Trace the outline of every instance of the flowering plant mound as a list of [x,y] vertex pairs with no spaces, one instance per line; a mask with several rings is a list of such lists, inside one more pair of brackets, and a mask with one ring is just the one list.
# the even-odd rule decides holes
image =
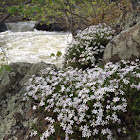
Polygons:
[[83,31],[77,34],[76,38],[75,36],[75,42],[74,40],[67,49],[65,55],[65,60],[64,64],[66,67],[69,66],[76,68],[80,68],[84,69],[94,67],[96,63],[97,64],[102,60],[103,54],[105,47],[109,42],[112,39],[114,32],[110,27],[105,24],[100,24],[92,26],[91,26]]
[[[47,130],[45,130],[40,137],[41,140],[48,139],[54,139],[55,134],[57,131],[58,125],[62,130],[65,134],[65,140],[71,139],[78,140],[87,139],[91,140],[96,139],[106,139],[110,140],[117,135],[117,136],[121,135],[129,130],[127,130],[128,122],[130,123],[132,122],[129,120],[127,123],[127,119],[132,117],[131,116],[133,112],[133,118],[140,113],[139,106],[138,102],[140,101],[140,67],[139,60],[136,62],[130,62],[122,61],[115,64],[107,63],[103,68],[97,67],[90,69],[85,70],[79,69],[68,68],[63,70],[56,71],[49,67],[42,71],[41,76],[34,76],[28,81],[25,95],[24,100],[32,99],[35,103],[33,107],[34,110],[42,109],[46,114],[46,121],[50,123]],[[36,135],[39,130],[36,130],[31,133],[32,136]]]

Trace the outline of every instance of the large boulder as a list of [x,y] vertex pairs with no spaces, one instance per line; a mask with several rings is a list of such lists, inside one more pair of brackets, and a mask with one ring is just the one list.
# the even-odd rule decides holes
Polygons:
[[[29,101],[23,101],[23,99],[25,91],[25,84],[29,79],[33,75],[38,75],[42,69],[44,69],[47,67],[56,67],[53,65],[48,64],[41,62],[36,64],[24,63],[15,63],[11,64],[12,71],[3,71],[0,75],[0,140],[38,140],[38,137],[33,139],[30,136],[30,129],[34,128],[33,127],[33,124],[36,123],[36,125],[42,121],[40,120],[44,120],[44,118],[40,119],[42,118],[37,117],[39,116],[43,117],[43,115],[40,115],[33,111],[31,102]],[[45,125],[44,127],[46,127],[46,123]]]
[[105,63],[109,62],[109,61],[113,62],[117,62],[123,59],[126,60],[132,60],[132,61],[136,59],[136,58],[140,58],[140,23],[139,21],[136,25],[121,32],[121,33],[114,37],[115,38],[111,41],[110,42],[106,47],[104,52],[103,61]]

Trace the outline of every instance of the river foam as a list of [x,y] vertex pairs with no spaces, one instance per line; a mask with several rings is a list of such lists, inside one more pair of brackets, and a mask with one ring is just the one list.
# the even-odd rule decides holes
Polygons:
[[8,31],[0,33],[0,38],[2,43],[3,42],[5,44],[4,49],[7,51],[5,51],[8,58],[8,62],[10,63],[15,62],[25,62],[34,63],[43,61],[47,63],[57,64],[56,59],[49,56],[53,53],[56,54],[58,50],[59,51],[63,54],[60,59],[59,57],[58,64],[60,66],[62,66],[63,60],[63,56],[65,52],[65,50],[68,45],[72,40],[72,36],[71,33],[67,32],[53,32],[41,31],[33,30],[35,31],[16,32]]

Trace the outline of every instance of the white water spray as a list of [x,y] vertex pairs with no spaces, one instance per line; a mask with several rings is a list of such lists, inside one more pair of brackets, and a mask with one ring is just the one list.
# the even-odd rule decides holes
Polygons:
[[[0,37],[1,41],[5,42],[6,55],[7,55],[9,62],[9,63],[16,62],[25,62],[34,63],[43,61],[47,63],[57,64],[56,63],[56,59],[50,57],[51,53],[52,53],[56,54],[58,50],[59,51],[63,53],[62,57],[59,58],[58,63],[59,66],[62,66],[63,60],[63,56],[65,52],[65,50],[68,45],[72,40],[72,36],[70,33],[66,32],[67,33],[61,32],[55,32],[37,31],[38,30],[31,31],[27,31],[27,23],[20,23],[16,24],[16,26],[13,24],[12,23],[11,28],[13,25],[12,31],[8,31],[0,33]],[[30,28],[31,27],[33,23],[28,23]],[[15,28],[17,26],[17,31],[19,32],[12,32],[15,31],[16,31]]]

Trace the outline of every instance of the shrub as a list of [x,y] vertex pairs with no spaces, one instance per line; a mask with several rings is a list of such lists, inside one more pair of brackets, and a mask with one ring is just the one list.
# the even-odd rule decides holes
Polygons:
[[65,67],[70,66],[76,68],[83,68],[81,69],[91,68],[93,67],[100,62],[101,62],[103,55],[103,54],[105,47],[112,38],[112,36],[114,32],[114,30],[113,30],[105,24],[98,24],[100,25],[91,26],[83,31],[79,33],[78,34],[75,39],[72,43],[67,49],[65,55],[65,60],[64,65]]
[[[109,25],[110,25],[114,24],[114,26],[120,17],[122,19],[119,19],[123,22],[125,22],[125,19],[130,12],[134,12],[134,9],[132,7],[132,3],[131,1],[133,0],[95,0],[96,2],[93,6],[96,10],[93,11],[95,12],[91,12],[89,16],[90,17],[91,17],[91,22],[92,24],[105,23]],[[92,15],[92,17],[90,16]]]
[[[43,70],[41,75],[37,77],[34,76],[28,81],[24,100],[32,99],[34,104],[33,109],[37,111],[42,110],[45,115],[46,113],[46,121],[50,123],[47,130],[44,131],[40,137],[41,140],[48,138],[55,139],[58,128],[61,133],[65,133],[65,140],[71,139],[78,140],[83,140],[87,139],[92,140],[93,138],[98,140],[101,139],[106,139],[110,140],[114,137],[119,137],[128,135],[130,130],[134,136],[138,127],[139,120],[140,106],[139,104],[140,100],[140,68],[139,60],[136,62],[130,62],[122,61],[115,64],[107,63],[104,68],[96,67],[91,69],[83,70],[74,69],[69,67],[65,70],[61,70],[57,71],[51,68],[47,68]],[[32,137],[41,131],[37,129],[31,133]]]

